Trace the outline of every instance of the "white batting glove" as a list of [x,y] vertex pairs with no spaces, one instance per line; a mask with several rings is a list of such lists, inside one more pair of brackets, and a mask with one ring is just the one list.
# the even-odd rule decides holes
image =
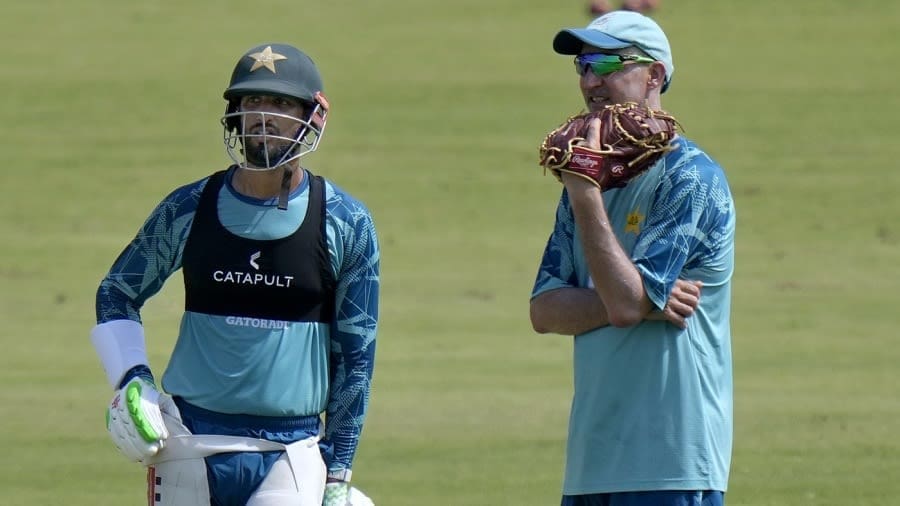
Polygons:
[[323,502],[323,506],[374,506],[373,501],[358,489],[350,486],[348,482],[330,482],[326,484]]
[[357,488],[350,486],[348,494],[348,506],[374,506],[374,502]]
[[135,377],[114,394],[107,411],[107,428],[116,447],[131,461],[140,462],[157,454],[164,444],[164,440],[169,436],[160,411],[159,404],[161,395],[152,383],[141,377]]

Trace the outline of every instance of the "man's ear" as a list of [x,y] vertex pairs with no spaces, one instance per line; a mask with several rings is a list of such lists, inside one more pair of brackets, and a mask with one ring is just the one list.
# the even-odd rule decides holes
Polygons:
[[666,75],[665,66],[660,62],[654,62],[649,66],[648,79],[648,87],[657,88],[661,89],[665,83]]

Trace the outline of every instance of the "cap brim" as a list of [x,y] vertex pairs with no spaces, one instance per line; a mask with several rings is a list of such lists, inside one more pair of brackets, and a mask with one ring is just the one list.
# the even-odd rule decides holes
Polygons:
[[575,55],[581,53],[585,44],[605,49],[619,49],[631,46],[633,44],[608,35],[597,30],[587,29],[577,29],[573,28],[561,30],[554,38],[553,43],[553,48],[557,53],[567,55]]

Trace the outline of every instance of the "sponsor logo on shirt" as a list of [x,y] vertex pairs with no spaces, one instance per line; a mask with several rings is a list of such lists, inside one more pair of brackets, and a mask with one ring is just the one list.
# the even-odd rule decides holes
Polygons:
[[[284,276],[276,274],[268,274],[256,272],[230,271],[216,270],[212,276],[213,280],[220,283],[248,285],[260,285],[278,287],[288,287],[292,286],[294,276]],[[249,264],[255,271],[259,271],[260,266],[257,261],[261,257],[261,252],[257,251],[250,256]]]
[[224,283],[252,285],[261,285],[279,287],[290,287],[295,276],[285,276],[270,274],[240,272],[236,271],[224,271],[218,270],[213,272],[213,280],[217,282]]
[[246,317],[228,316],[225,320],[226,324],[230,325],[248,327],[266,329],[284,329],[288,324],[288,322],[279,320],[272,320]]

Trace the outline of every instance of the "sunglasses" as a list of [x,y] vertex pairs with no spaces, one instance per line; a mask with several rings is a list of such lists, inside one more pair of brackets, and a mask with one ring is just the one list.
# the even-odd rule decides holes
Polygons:
[[647,57],[635,55],[626,55],[595,53],[586,53],[575,56],[574,60],[575,68],[578,75],[583,76],[590,69],[597,76],[601,76],[621,70],[625,67],[626,62],[643,63],[651,63],[657,60]]

